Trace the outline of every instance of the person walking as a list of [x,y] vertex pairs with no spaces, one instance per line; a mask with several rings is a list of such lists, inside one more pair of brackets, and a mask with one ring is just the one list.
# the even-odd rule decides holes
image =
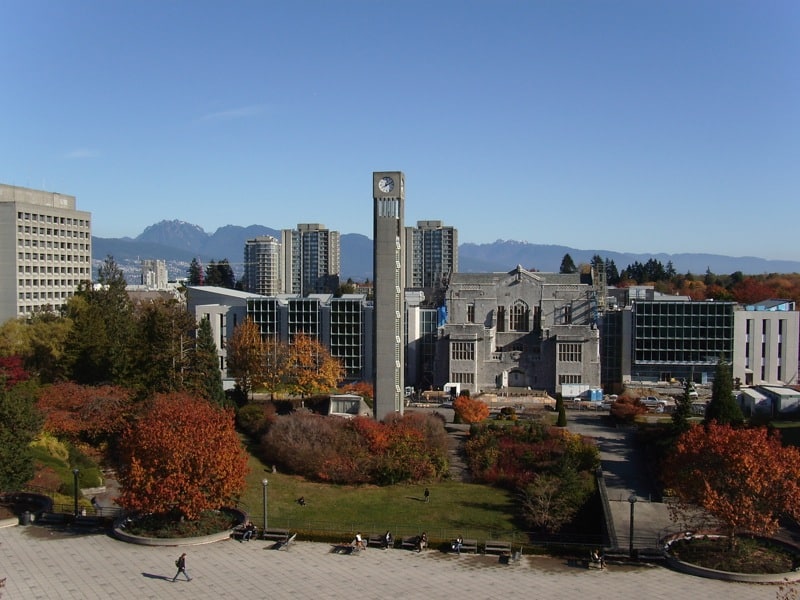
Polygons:
[[424,491],[424,500],[426,503],[429,502],[430,492],[430,490],[426,487]]
[[179,574],[183,573],[187,580],[187,581],[191,581],[191,576],[190,578],[186,570],[186,553],[182,553],[178,559],[176,559],[175,564],[178,569],[172,581],[175,582]]

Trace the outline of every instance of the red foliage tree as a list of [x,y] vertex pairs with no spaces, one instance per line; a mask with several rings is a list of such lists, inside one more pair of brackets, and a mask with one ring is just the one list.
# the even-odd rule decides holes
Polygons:
[[731,547],[735,546],[735,533],[745,531],[769,536],[778,529],[778,518],[782,515],[800,516],[800,449],[782,446],[778,433],[769,433],[766,428],[737,429],[730,426],[712,423],[707,426],[694,426],[679,438],[673,451],[664,462],[662,474],[665,485],[673,490],[679,499],[677,511],[692,506],[699,506],[718,519],[726,526]]
[[36,405],[45,416],[45,429],[53,434],[75,440],[83,438],[93,442],[120,434],[135,412],[136,408],[130,390],[115,386],[89,386],[66,382],[42,388]]
[[5,357],[0,357],[0,380],[4,385],[5,389],[10,389],[19,383],[26,381],[30,378],[30,373],[23,367],[23,359],[19,356],[7,356]]
[[182,393],[157,395],[150,409],[142,419],[126,428],[122,441],[122,464],[120,479],[123,491],[117,502],[127,510],[163,514],[175,511],[191,520],[197,519],[204,510],[217,509],[229,502],[244,490],[247,471],[247,457],[234,426],[234,412]]
[[462,422],[467,424],[478,423],[488,418],[490,413],[488,405],[482,401],[473,399],[466,395],[460,395],[454,402],[453,407],[455,412],[460,418]]

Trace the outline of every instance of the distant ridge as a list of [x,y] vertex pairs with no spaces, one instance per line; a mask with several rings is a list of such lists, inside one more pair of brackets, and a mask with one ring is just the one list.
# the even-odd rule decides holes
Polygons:
[[[545,272],[558,272],[565,253],[570,255],[575,264],[589,263],[595,255],[614,262],[619,271],[636,262],[644,263],[651,259],[659,261],[666,266],[670,261],[678,273],[704,274],[708,270],[716,274],[729,274],[739,271],[747,275],[771,273],[800,273],[800,261],[771,260],[754,257],[733,257],[721,255],[684,253],[676,254],[656,253],[652,254],[630,253],[598,249],[594,250],[499,239],[491,244],[464,243],[459,246],[459,271],[464,272],[507,272],[519,264],[527,269]],[[266,234],[280,239],[280,230],[258,225],[243,226],[225,225],[209,235],[200,226],[177,220],[159,222],[148,227],[136,238],[93,238],[93,258],[97,263],[110,255],[130,273],[138,269],[141,259],[162,259],[167,262],[171,277],[183,277],[192,259],[197,258],[205,264],[212,260],[228,259],[238,278],[241,274],[245,241]],[[342,280],[350,278],[356,281],[372,280],[372,240],[364,235],[342,233],[341,238]]]

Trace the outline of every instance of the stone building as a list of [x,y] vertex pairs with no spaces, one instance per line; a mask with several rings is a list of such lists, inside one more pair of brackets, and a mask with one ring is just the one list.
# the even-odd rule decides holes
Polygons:
[[447,321],[440,329],[436,355],[436,379],[439,386],[447,382],[457,383],[472,394],[506,388],[528,388],[560,394],[565,386],[595,388],[600,386],[599,334],[596,324],[597,312],[596,288],[579,274],[562,274],[533,272],[518,266],[507,273],[453,273],[446,294]]

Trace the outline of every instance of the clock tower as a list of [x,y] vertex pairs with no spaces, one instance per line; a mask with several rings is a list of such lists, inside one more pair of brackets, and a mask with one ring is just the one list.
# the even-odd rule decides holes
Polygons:
[[405,200],[404,173],[397,171],[373,172],[374,233],[373,237],[374,309],[373,345],[374,387],[374,415],[376,420],[380,420],[393,413],[403,413],[404,403],[404,328],[405,318],[404,295],[405,273],[404,232],[404,206]]

